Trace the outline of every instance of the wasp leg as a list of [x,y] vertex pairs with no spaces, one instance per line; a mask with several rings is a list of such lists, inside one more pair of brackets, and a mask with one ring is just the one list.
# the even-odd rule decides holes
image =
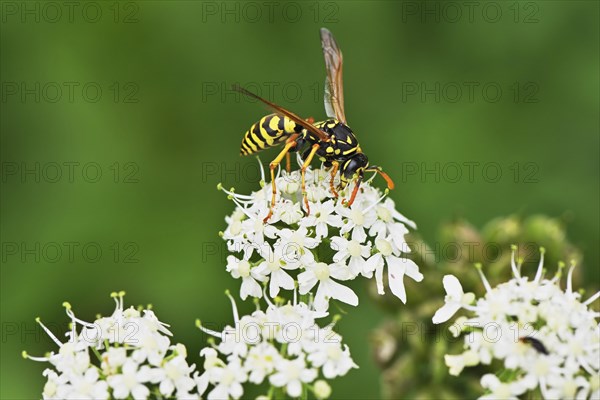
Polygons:
[[308,201],[307,194],[305,186],[305,172],[311,162],[313,158],[320,146],[318,143],[313,145],[310,152],[306,158],[304,163],[301,169],[301,183],[302,191],[304,202],[308,216],[310,213],[310,209]]
[[334,182],[335,176],[339,168],[339,162],[335,161],[332,162],[332,167],[330,179],[330,189],[336,199],[338,196],[338,194],[336,190],[335,191]]
[[350,207],[353,203],[355,199],[359,189],[362,179],[362,178],[363,177],[359,176],[356,181],[356,184],[354,188],[349,201],[347,202],[344,200],[341,202],[348,207]]
[[289,174],[291,171],[291,156],[289,152],[287,153],[286,154],[286,170]]
[[268,215],[264,218],[263,223],[265,223],[269,220],[273,213],[274,208],[276,199],[276,194],[277,192],[275,180],[275,170],[281,162],[285,156],[289,153],[290,149],[296,146],[296,138],[300,135],[296,134],[292,134],[287,140],[285,146],[275,159],[269,164],[272,186],[272,197],[269,211]]

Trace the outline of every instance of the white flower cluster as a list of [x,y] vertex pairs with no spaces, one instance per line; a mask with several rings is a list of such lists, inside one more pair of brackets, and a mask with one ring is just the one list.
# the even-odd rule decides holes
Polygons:
[[195,365],[188,365],[186,358],[186,347],[180,344],[171,345],[167,325],[159,321],[152,310],[123,309],[123,292],[110,295],[115,299],[116,309],[110,317],[102,317],[91,323],[78,319],[74,314],[69,303],[64,303],[67,314],[71,319],[70,331],[66,333],[67,340],[63,343],[38,319],[36,320],[58,346],[58,352],[52,352],[44,357],[33,357],[24,352],[24,357],[37,361],[48,362],[55,368],[47,368],[43,373],[47,380],[42,394],[44,399],[130,399],[169,398],[188,399],[199,398],[198,383],[203,384],[197,372],[192,376]]
[[233,214],[226,218],[227,228],[221,234],[230,252],[235,254],[228,257],[227,269],[234,278],[242,280],[240,298],[262,297],[261,283],[268,285],[270,297],[277,297],[282,289],[290,291],[298,287],[300,294],[314,294],[314,307],[319,311],[327,311],[330,298],[355,306],[359,303],[355,292],[342,283],[360,276],[371,278],[375,276],[379,293],[384,295],[384,269],[387,265],[388,285],[394,295],[406,303],[406,293],[403,280],[405,275],[419,282],[423,277],[415,263],[403,255],[410,251],[405,239],[409,227],[416,228],[415,224],[397,211],[393,201],[378,189],[370,185],[370,179],[363,183],[353,204],[348,208],[347,201],[352,184],[337,195],[331,188],[330,173],[323,169],[307,169],[306,176],[309,213],[304,210],[299,170],[289,173],[282,171],[276,179],[278,191],[273,214],[266,223],[262,222],[270,210],[271,185],[264,185],[264,172],[261,168],[263,188],[249,195],[241,195],[219,186],[238,206]]
[[197,321],[197,327],[220,340],[212,342],[212,346],[204,348],[200,353],[205,359],[204,365],[205,371],[198,381],[203,382],[203,390],[209,383],[212,387],[208,393],[208,400],[215,400],[231,398],[238,399],[244,394],[243,383],[259,385],[266,381],[272,389],[263,398],[281,398],[273,392],[279,390],[294,398],[298,398],[309,390],[319,399],[327,398],[331,393],[331,389],[327,382],[318,376],[329,379],[345,375],[351,368],[357,368],[350,355],[348,347],[341,344],[342,337],[333,331],[333,323],[324,327],[319,327],[314,320],[327,316],[327,313],[317,312],[305,303],[272,304],[265,295],[268,305],[266,311],[257,310],[250,315],[239,317],[234,299],[227,293],[232,303],[235,326],[228,326],[221,332],[210,330]]
[[544,252],[543,248],[535,278],[531,280],[521,274],[521,262],[516,263],[514,246],[511,266],[514,277],[509,281],[492,288],[481,270],[481,266],[477,266],[486,291],[485,296],[477,299],[473,293],[464,293],[458,278],[447,274],[442,281],[447,294],[444,306],[437,311],[433,318],[434,323],[447,322],[460,308],[469,312],[467,317],[460,317],[450,329],[456,336],[465,331],[465,352],[459,355],[446,355],[445,360],[452,375],[458,375],[464,367],[482,364],[490,365],[495,360],[499,360],[503,370],[482,376],[481,385],[488,391],[481,399],[514,399],[528,392],[539,390],[544,399],[600,399],[600,327],[597,320],[600,314],[587,307],[600,297],[600,291],[583,303],[579,293],[573,291],[572,282],[573,264],[569,271],[565,290],[560,289],[560,278],[564,265],[560,265],[557,274],[551,279],[544,278],[543,260]]
[[[200,353],[204,360],[204,372],[200,375],[186,360],[186,349],[182,344],[171,345],[167,326],[159,321],[151,310],[124,309],[122,293],[113,293],[117,308],[110,317],[99,318],[92,323],[77,318],[67,302],[65,307],[72,324],[65,343],[61,342],[42,322],[38,322],[59,347],[58,352],[42,357],[23,356],[32,360],[48,362],[54,366],[43,371],[47,381],[43,393],[44,399],[96,399],[199,398],[207,391],[208,400],[238,399],[244,395],[244,384],[269,385],[268,393],[261,398],[272,399],[286,396],[307,398],[309,390],[318,399],[329,398],[332,389],[326,381],[346,374],[357,367],[341,337],[333,331],[337,316],[330,325],[319,327],[314,320],[328,316],[329,300],[334,299],[356,306],[359,300],[353,290],[341,283],[361,276],[376,279],[379,293],[384,294],[384,270],[387,266],[387,279],[392,292],[405,303],[404,275],[420,282],[423,277],[415,263],[404,256],[409,250],[404,237],[415,224],[396,211],[392,200],[365,180],[352,205],[346,204],[349,188],[336,193],[327,171],[320,169],[306,171],[308,206],[303,210],[300,172],[278,174],[276,181],[279,191],[268,223],[263,223],[270,210],[270,188],[264,187],[264,172],[261,168],[264,188],[248,196],[224,190],[238,206],[233,215],[227,218],[228,227],[222,234],[232,255],[228,257],[227,269],[233,277],[242,281],[240,295],[243,300],[249,296],[256,297],[257,311],[240,318],[233,298],[227,293],[233,305],[235,324],[219,333],[197,323],[203,331],[217,337]],[[279,293],[286,289],[294,301],[286,301]],[[265,312],[258,308],[259,298],[268,304]],[[298,292],[303,300],[297,301]]]

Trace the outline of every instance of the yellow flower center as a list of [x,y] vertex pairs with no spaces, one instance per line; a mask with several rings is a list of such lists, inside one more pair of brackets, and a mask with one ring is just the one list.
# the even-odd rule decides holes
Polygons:
[[380,253],[384,256],[389,256],[392,254],[393,250],[390,242],[384,239],[377,239],[376,242],[376,246]]
[[354,223],[354,224],[359,226],[364,224],[365,220],[364,221],[364,216],[361,210],[356,209],[351,211],[350,218]]
[[249,262],[245,260],[241,260],[239,264],[238,269],[240,276],[244,278],[249,276],[250,274],[250,267],[251,267]]
[[359,243],[357,241],[353,240],[348,243],[348,253],[353,257],[359,257],[361,254],[361,247]]
[[324,263],[317,263],[314,269],[315,277],[316,275],[317,279],[321,281],[329,278],[330,274],[328,265]]

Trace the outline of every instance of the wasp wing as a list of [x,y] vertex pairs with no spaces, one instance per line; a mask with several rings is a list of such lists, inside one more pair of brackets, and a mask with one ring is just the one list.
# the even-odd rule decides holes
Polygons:
[[333,107],[331,101],[331,96],[332,98],[330,87],[329,80],[327,77],[325,80],[324,89],[325,87],[324,94],[324,103],[326,115],[330,118],[337,118],[336,112]]
[[329,141],[329,136],[327,135],[321,130],[292,112],[285,109],[247,90],[236,84],[237,85],[233,85],[233,89],[243,94],[260,101],[265,104],[277,113],[285,116],[306,129],[310,132],[316,135],[320,140],[325,142]]
[[342,54],[331,32],[325,28],[321,28],[320,32],[321,38],[321,42],[325,61],[327,73],[325,88],[324,102],[327,115],[331,118],[335,118],[343,123],[347,123],[344,110],[343,87],[342,73],[343,61]]

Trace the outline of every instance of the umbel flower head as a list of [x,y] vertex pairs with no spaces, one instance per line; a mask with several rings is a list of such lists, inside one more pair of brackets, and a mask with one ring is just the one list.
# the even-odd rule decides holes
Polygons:
[[450,274],[442,279],[447,293],[444,306],[437,311],[433,318],[434,323],[447,322],[459,309],[465,309],[467,316],[461,317],[450,329],[456,336],[465,331],[465,351],[458,355],[446,355],[445,360],[452,375],[459,375],[464,367],[481,364],[499,366],[496,370],[481,377],[481,385],[487,390],[481,399],[506,399],[539,392],[544,399],[600,399],[600,328],[597,320],[600,314],[587,307],[600,297],[600,291],[582,302],[580,293],[573,291],[572,276],[575,265],[570,266],[565,291],[560,286],[560,279],[564,265],[560,263],[558,271],[552,279],[545,278],[543,250],[535,277],[531,280],[521,273],[521,262],[515,262],[515,246],[513,252],[511,266],[514,278],[493,288],[483,273],[481,266],[477,266],[486,292],[483,297],[477,299],[473,293],[464,293],[459,280]]
[[207,400],[238,399],[244,395],[244,384],[260,385],[267,382],[270,387],[269,392],[260,398],[280,398],[282,393],[295,399],[310,390],[318,399],[328,398],[332,391],[327,380],[346,375],[351,369],[358,368],[352,359],[348,346],[342,344],[342,337],[333,330],[335,322],[323,327],[318,326],[315,320],[324,317],[328,314],[315,311],[312,306],[302,302],[285,303],[280,298],[273,303],[265,296],[268,306],[265,311],[258,309],[250,315],[240,317],[233,297],[227,292],[232,304],[234,324],[219,332],[206,328],[197,320],[197,325],[202,331],[215,337],[210,346],[203,349],[200,354],[204,357],[204,374],[199,378],[203,391],[210,385]]
[[57,352],[51,352],[43,357],[33,357],[23,351],[23,356],[31,360],[50,363],[52,367],[45,370],[43,374],[47,379],[42,395],[44,399],[127,399],[172,398],[191,399],[200,397],[197,390],[199,380],[197,371],[193,376],[195,365],[188,365],[186,348],[181,344],[171,345],[168,325],[159,321],[151,309],[124,309],[123,298],[124,292],[111,294],[117,304],[115,310],[110,317],[100,317],[92,323],[84,321],[76,317],[69,303],[63,304],[71,320],[70,329],[65,335],[67,340],[61,342],[39,319],[35,319],[59,348]]
[[387,281],[391,292],[406,303],[404,276],[420,282],[423,277],[417,265],[404,255],[410,251],[405,239],[409,227],[416,228],[416,224],[396,211],[394,202],[378,189],[370,185],[372,178],[365,181],[352,205],[346,205],[352,185],[337,193],[331,187],[337,185],[337,181],[332,182],[328,170],[308,168],[306,175],[309,210],[302,203],[300,171],[280,171],[276,179],[277,195],[273,214],[266,223],[262,222],[270,209],[271,187],[264,182],[264,171],[261,164],[261,189],[249,195],[241,195],[219,186],[237,206],[233,214],[226,218],[228,226],[221,234],[232,254],[228,258],[227,269],[233,277],[242,280],[240,298],[262,297],[261,284],[267,285],[269,297],[277,297],[282,290],[290,291],[299,288],[300,294],[313,293],[315,309],[326,312],[331,298],[356,307],[359,297],[343,283],[361,276],[368,278],[375,276],[379,293],[384,295],[384,271],[387,270]]

